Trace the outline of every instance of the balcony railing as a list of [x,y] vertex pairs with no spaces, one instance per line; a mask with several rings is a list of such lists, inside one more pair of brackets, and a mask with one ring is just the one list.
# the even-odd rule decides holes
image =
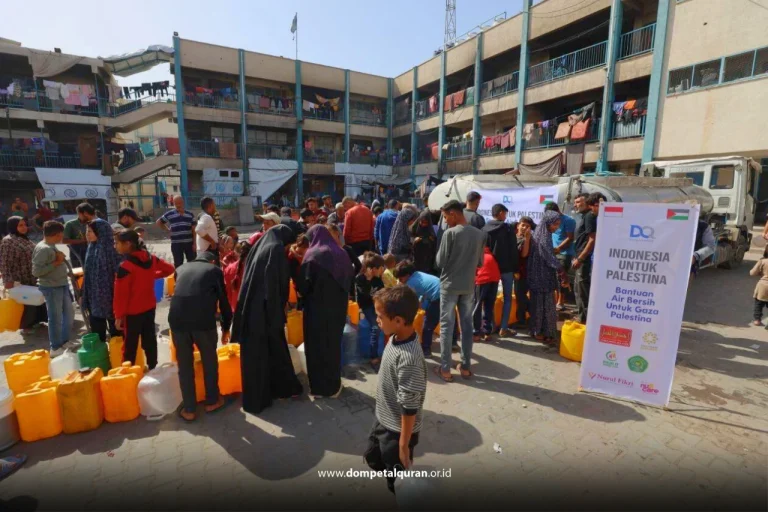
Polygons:
[[184,95],[184,104],[187,105],[218,109],[237,110],[241,110],[240,101],[233,96],[215,96],[211,94],[203,93],[194,93],[186,92]]
[[127,170],[148,160],[152,160],[161,154],[160,146],[160,142],[157,138],[143,143],[138,143],[138,149],[133,151],[124,151],[119,155],[112,155],[112,158],[119,157],[118,170],[121,171]]
[[369,154],[350,154],[349,162],[351,163],[364,164],[373,166],[382,165],[391,165],[393,159],[385,153],[374,152]]
[[509,147],[505,148],[501,148],[500,146],[496,146],[489,148],[482,148],[481,151],[480,156],[487,156],[499,154],[510,153],[514,153],[515,150],[514,145],[515,141],[512,141],[512,143]]
[[619,60],[628,58],[653,51],[654,45],[656,23],[646,26],[621,35],[618,57]]
[[616,139],[638,137],[644,137],[646,125],[646,116],[645,115],[637,117],[629,123],[624,123],[612,122],[612,139]]
[[304,158],[303,158],[305,162],[323,163],[334,163],[342,160],[337,160],[337,158],[341,158],[343,156],[341,152],[327,151],[318,149],[306,150],[305,148],[304,153]]
[[394,166],[411,165],[411,155],[408,153],[396,153],[392,159],[392,163]]
[[287,98],[263,96],[256,94],[246,94],[248,112],[276,115],[295,117],[295,104],[293,100]]
[[270,145],[249,143],[247,146],[248,157],[251,158],[271,159],[286,160],[296,160],[296,149],[295,145]]
[[0,167],[8,169],[31,169],[37,167],[64,168],[101,168],[101,152],[97,151],[96,162],[91,162],[83,161],[81,154],[77,149],[77,144],[58,144],[59,149],[58,151],[18,149],[14,151],[7,149],[0,150]]
[[188,145],[189,157],[218,158],[237,159],[242,157],[242,143],[228,142],[221,142],[197,140],[189,140]]
[[99,103],[100,115],[107,117],[116,117],[156,103],[175,103],[176,99],[175,94],[166,94],[168,95],[149,96],[120,103],[114,103],[104,99],[99,99]]
[[385,106],[370,104],[372,103],[355,102],[350,105],[350,123],[355,124],[373,126],[386,126],[387,115]]
[[548,82],[562,78],[583,71],[604,65],[606,61],[606,57],[607,41],[602,42],[533,66],[529,68],[529,84],[534,85]]
[[589,143],[599,141],[600,119],[593,119],[589,127],[589,132],[584,139],[573,141],[567,138],[559,139],[555,139],[556,129],[545,129],[542,134],[538,130],[534,129],[531,139],[527,141],[523,138],[523,150],[557,147],[572,144]]
[[437,162],[437,159],[432,156],[428,151],[429,150],[423,150],[417,155],[416,162],[418,164],[420,164],[433,162]]
[[471,140],[466,140],[455,143],[448,144],[448,149],[443,151],[445,161],[446,160],[454,160],[467,158],[471,158],[472,154],[472,147],[473,141]]
[[[439,107],[440,95],[433,95],[432,97],[422,100],[416,102],[416,119],[420,120],[429,118],[439,114]],[[430,111],[430,101],[434,98],[433,109],[434,110]]]
[[322,108],[307,110],[303,110],[303,117],[305,118],[323,120],[337,122],[344,122],[344,113],[343,108],[339,107],[340,108],[336,111],[330,108]]
[[504,95],[518,90],[519,84],[519,71],[514,72],[497,78],[484,83],[481,89],[481,100],[484,100]]

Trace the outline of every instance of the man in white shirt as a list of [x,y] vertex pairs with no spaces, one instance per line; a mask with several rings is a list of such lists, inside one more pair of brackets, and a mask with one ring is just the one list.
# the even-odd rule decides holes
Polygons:
[[218,230],[212,214],[215,210],[215,205],[214,200],[210,197],[204,197],[201,201],[201,207],[203,211],[200,215],[195,229],[196,233],[196,246],[198,252],[204,252],[208,251],[215,252],[217,248],[218,240]]

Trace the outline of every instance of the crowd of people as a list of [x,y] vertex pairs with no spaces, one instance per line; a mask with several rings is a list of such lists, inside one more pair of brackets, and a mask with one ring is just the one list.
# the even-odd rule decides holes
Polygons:
[[[218,392],[217,343],[240,343],[244,410],[257,415],[275,400],[301,396],[303,387],[294,372],[284,332],[289,306],[302,310],[309,391],[314,397],[336,398],[341,392],[341,339],[347,320],[349,300],[355,300],[371,328],[369,359],[379,378],[375,421],[365,458],[372,468],[407,467],[417,441],[426,386],[426,359],[432,356],[433,333],[439,324],[439,363],[434,371],[441,380],[452,383],[455,370],[462,379],[472,379],[472,344],[498,335],[509,338],[525,327],[539,342],[554,343],[557,335],[557,311],[569,286],[567,271],[574,267],[579,320],[586,320],[591,264],[600,194],[577,196],[575,221],[550,204],[538,224],[528,217],[509,223],[505,205],[494,205],[490,222],[476,212],[482,197],[471,191],[464,204],[452,199],[437,212],[392,200],[383,206],[374,202],[370,207],[347,197],[335,205],[329,197],[308,200],[295,220],[291,208],[273,206],[257,217],[263,228],[242,242],[235,228],[223,228],[213,199],[202,198],[198,217],[186,210],[182,197],[174,198],[174,207],[157,220],[158,226],[169,231],[173,265],[152,254],[144,243],[136,214],[130,207],[120,211],[115,225],[100,219],[88,202],[77,206],[78,217],[64,225],[51,219],[43,224],[44,240],[36,245],[29,240],[24,218],[9,218],[7,235],[0,244],[0,269],[7,289],[19,284],[39,287],[46,305],[25,310],[24,327],[47,319],[52,358],[77,345],[72,328],[73,306],[64,254],[56,247],[64,242],[83,260],[82,310],[91,328],[104,342],[114,335],[125,337],[123,360],[135,363],[140,345],[150,371],[157,365],[155,280],[175,274],[175,287],[168,318],[178,362],[183,402],[178,415],[186,421],[195,421],[197,409],[193,369],[195,347],[200,353],[206,390],[204,411],[213,413],[231,402]],[[493,317],[500,282],[504,304],[500,326]],[[415,333],[415,322],[419,309],[424,309],[423,329]],[[386,335],[386,347],[380,356],[380,330]],[[452,363],[452,352],[461,352],[457,366]],[[295,304],[290,304],[291,286],[296,292]],[[512,319],[513,292],[518,302]]]

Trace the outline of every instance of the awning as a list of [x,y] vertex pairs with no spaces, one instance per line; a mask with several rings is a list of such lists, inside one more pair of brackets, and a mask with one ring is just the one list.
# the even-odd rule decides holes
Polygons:
[[125,77],[146,71],[157,65],[166,62],[170,62],[173,58],[174,48],[163,45],[151,45],[145,49],[126,54],[110,56],[102,59],[107,70],[116,75]]
[[111,188],[111,181],[110,177],[102,175],[100,170],[90,169],[68,169],[46,168],[34,168],[45,193],[45,201],[52,201],[98,199],[108,199]]
[[371,185],[394,186],[401,186],[406,185],[412,183],[412,179],[407,177],[391,176],[384,177],[377,177],[373,178],[367,177],[362,179],[363,185]]

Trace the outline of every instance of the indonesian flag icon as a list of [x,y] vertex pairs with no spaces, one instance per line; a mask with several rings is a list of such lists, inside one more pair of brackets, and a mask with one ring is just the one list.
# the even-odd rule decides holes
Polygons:
[[604,206],[604,217],[623,217],[623,207],[619,206]]

